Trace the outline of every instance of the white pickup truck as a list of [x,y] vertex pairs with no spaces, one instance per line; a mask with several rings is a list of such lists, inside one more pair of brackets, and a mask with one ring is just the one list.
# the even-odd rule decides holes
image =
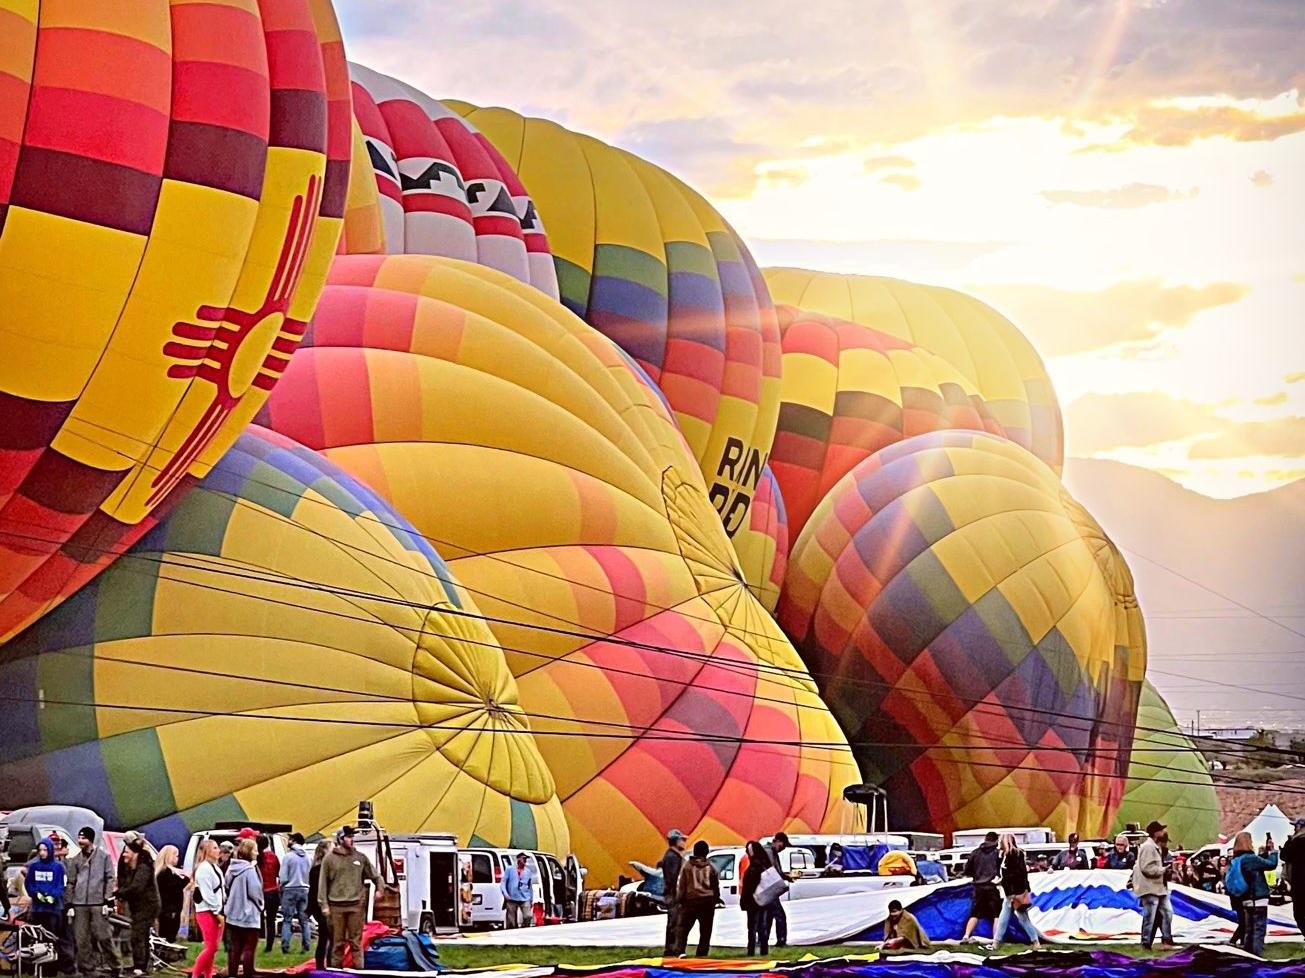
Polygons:
[[[782,898],[787,901],[854,893],[859,893],[909,887],[915,884],[914,876],[887,876],[865,871],[853,871],[827,876],[824,871],[816,868],[815,854],[809,849],[796,846],[783,850],[779,855],[781,867],[790,878],[791,888]],[[720,875],[722,901],[728,906],[737,906],[740,900],[739,889],[742,874],[738,869],[744,855],[744,847],[725,847],[712,850],[708,857]]]

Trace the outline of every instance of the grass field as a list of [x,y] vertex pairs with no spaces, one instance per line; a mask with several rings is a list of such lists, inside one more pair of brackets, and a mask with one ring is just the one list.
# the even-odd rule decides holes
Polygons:
[[[440,959],[450,968],[476,968],[512,964],[555,964],[600,965],[660,956],[661,948],[628,947],[581,948],[554,946],[529,947],[481,946],[472,940],[439,943]],[[808,957],[817,959],[866,954],[871,949],[863,944],[779,948],[767,956],[772,960],[793,961]],[[259,971],[274,971],[300,964],[306,958],[293,947],[291,955],[281,955],[279,945],[269,954],[264,954],[260,945],[256,965]],[[1265,957],[1271,960],[1286,960],[1305,957],[1305,946],[1300,943],[1267,944]],[[1073,948],[1091,947],[1124,953],[1134,957],[1163,957],[1173,952],[1158,950],[1148,953],[1135,944],[1122,945],[1080,945]],[[743,959],[740,949],[723,949],[711,954],[713,959]],[[1025,949],[1018,945],[1010,945],[1002,950],[1002,955],[1018,953]],[[226,955],[220,951],[218,959],[219,972],[225,975]],[[968,953],[987,953],[977,946],[965,948]],[[1051,949],[1068,949],[1062,945]]]

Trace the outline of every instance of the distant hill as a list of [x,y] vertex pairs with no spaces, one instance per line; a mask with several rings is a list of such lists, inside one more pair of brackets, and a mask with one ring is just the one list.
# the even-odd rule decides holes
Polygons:
[[1203,727],[1244,724],[1305,728],[1305,633],[1305,596],[1305,479],[1267,492],[1231,499],[1214,499],[1191,491],[1153,471],[1114,461],[1078,458],[1066,460],[1064,479],[1072,494],[1089,509],[1128,558],[1146,617],[1152,657],[1151,678],[1185,726],[1200,709]]

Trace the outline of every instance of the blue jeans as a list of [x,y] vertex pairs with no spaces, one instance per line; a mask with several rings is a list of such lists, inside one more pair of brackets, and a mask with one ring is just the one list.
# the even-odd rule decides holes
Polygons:
[[308,912],[308,887],[287,887],[283,891],[281,905],[282,918],[281,927],[281,943],[282,951],[288,953],[291,941],[291,919],[299,919],[302,948],[305,952],[309,951],[311,942],[311,924]]
[[[787,945],[787,920],[785,910],[780,898],[776,898],[769,906],[770,918],[775,924],[776,944],[779,948]],[[765,930],[769,931],[769,922]]]
[[1242,946],[1244,950],[1257,956],[1263,955],[1267,926],[1267,899],[1261,899],[1258,906],[1251,906],[1247,900],[1243,905],[1242,911],[1244,926],[1244,933]]
[[1172,925],[1173,913],[1169,895],[1167,893],[1163,895],[1147,895],[1140,897],[1143,914],[1141,933],[1141,943],[1144,948],[1150,949],[1153,943],[1155,926],[1158,918],[1163,942],[1172,943]]
[[1026,907],[1018,910],[1013,909],[1011,901],[1008,896],[1003,902],[1001,912],[994,927],[993,936],[993,944],[1000,944],[1005,938],[1012,914],[1017,917],[1024,929],[1031,943],[1038,943],[1041,939],[1041,934],[1033,924]]

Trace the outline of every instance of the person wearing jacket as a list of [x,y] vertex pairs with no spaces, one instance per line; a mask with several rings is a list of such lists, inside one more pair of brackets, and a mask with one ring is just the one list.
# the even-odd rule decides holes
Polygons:
[[1028,908],[1031,904],[1029,876],[1026,856],[1011,833],[1000,836],[999,849],[1001,856],[1000,885],[1005,894],[1000,913],[994,928],[991,950],[997,951],[1005,937],[1012,914],[1017,917],[1030,939],[1034,949],[1040,948],[1041,935],[1029,917]]
[[280,909],[280,891],[279,884],[280,860],[273,849],[271,838],[263,833],[256,836],[257,864],[264,893],[264,915],[263,930],[266,940],[264,953],[270,953],[277,935],[277,920]]
[[326,969],[333,946],[333,931],[330,918],[326,914],[320,898],[321,863],[330,852],[333,844],[328,840],[324,839],[317,843],[308,878],[309,882],[307,898],[308,911],[316,924],[317,940],[315,951],[316,968],[320,971]]
[[84,978],[92,978],[103,970],[116,974],[121,964],[111,935],[108,918],[113,909],[116,891],[115,866],[105,851],[96,845],[96,831],[90,827],[84,827],[77,833],[78,852],[65,865],[67,885],[64,900],[73,923],[77,973]]
[[346,825],[336,833],[336,845],[322,862],[319,886],[319,904],[323,893],[325,898],[324,908],[331,920],[333,934],[332,967],[342,967],[345,948],[350,948],[354,967],[361,966],[361,936],[368,882],[379,888],[381,880],[369,859],[354,849],[354,828]]
[[1114,846],[1107,854],[1104,868],[1115,870],[1132,870],[1136,861],[1136,855],[1130,847],[1127,836],[1120,835],[1115,838]]
[[682,953],[683,948],[677,946],[679,929],[678,916],[679,909],[676,890],[680,873],[684,863],[684,852],[688,837],[679,829],[671,829],[667,835],[668,847],[658,864],[663,880],[663,893],[667,914],[664,948],[664,957],[674,957]]
[[931,941],[916,917],[905,909],[899,900],[891,900],[888,905],[888,916],[884,926],[884,939],[877,948],[882,955],[890,955],[932,950]]
[[1264,857],[1256,853],[1250,833],[1242,831],[1234,839],[1233,856],[1228,869],[1228,877],[1239,874],[1245,883],[1245,891],[1241,900],[1241,929],[1243,933],[1242,948],[1248,952],[1257,956],[1263,955],[1267,924],[1268,902],[1271,889],[1264,874],[1277,869],[1279,864],[1279,855],[1271,838],[1267,841]]
[[1280,860],[1284,868],[1284,876],[1292,898],[1292,904],[1295,921],[1300,932],[1305,935],[1305,817],[1296,819],[1294,824],[1295,832],[1284,845],[1281,853]]
[[533,885],[535,878],[535,871],[528,861],[526,852],[518,852],[513,863],[507,866],[503,873],[500,888],[505,907],[505,928],[511,929],[529,927],[532,922],[532,908],[534,901]]
[[225,897],[225,887],[223,875],[218,868],[220,848],[212,838],[205,838],[200,841],[197,852],[198,863],[194,871],[194,890],[193,905],[196,921],[202,937],[203,947],[197,957],[192,973],[192,978],[213,978],[215,960],[222,934]]
[[228,971],[229,978],[237,978],[238,971],[243,967],[245,978],[255,978],[255,957],[263,923],[264,893],[260,872],[256,866],[257,846],[254,838],[243,838],[237,845],[234,856],[227,870],[224,882],[226,892],[225,903],[226,927],[230,935],[230,945]]
[[1157,919],[1162,933],[1162,946],[1174,946],[1172,935],[1172,912],[1161,846],[1167,841],[1166,826],[1156,820],[1147,825],[1148,838],[1139,848],[1133,871],[1132,883],[1134,895],[1139,899],[1142,909],[1141,945],[1149,951],[1153,944]]
[[43,927],[57,937],[63,934],[63,907],[66,882],[64,866],[56,859],[53,838],[44,838],[38,843],[36,855],[27,864],[24,881],[24,889],[31,902],[30,922]]
[[700,840],[693,846],[692,857],[682,866],[677,885],[677,893],[680,904],[678,947],[686,948],[690,929],[697,923],[699,930],[699,938],[696,951],[696,957],[705,958],[710,954],[710,941],[716,905],[720,902],[720,885],[717,871],[707,858],[711,846],[704,840]]
[[962,943],[978,943],[979,939],[972,934],[980,920],[993,923],[1001,911],[1002,897],[997,885],[997,880],[1001,872],[1002,860],[998,847],[998,834],[991,831],[986,834],[984,842],[969,855],[962,874],[974,880],[970,913],[965,926]]
[[150,974],[150,933],[162,907],[152,857],[141,838],[124,847],[123,866],[118,897],[124,903],[131,922],[131,947],[133,962],[133,975],[138,976]]
[[185,892],[191,881],[189,877],[178,868],[179,852],[175,845],[165,845],[159,852],[155,867],[155,872],[161,907],[158,916],[159,935],[164,941],[175,942],[180,929],[181,915],[185,900]]
[[745,912],[747,931],[747,956],[751,957],[758,952],[763,956],[768,953],[768,941],[770,926],[770,906],[760,906],[755,899],[755,893],[763,873],[769,864],[762,846],[756,841],[748,841],[745,846],[746,867],[743,871],[740,884],[740,908]]
[[281,947],[283,953],[289,953],[291,940],[292,920],[299,920],[302,951],[309,954],[311,940],[311,926],[308,908],[309,874],[311,869],[311,862],[304,848],[303,834],[295,833],[290,836],[290,847],[279,868],[278,881],[281,892]]
[[[775,833],[768,845],[763,846],[763,850],[767,855],[769,864],[782,876],[786,875],[779,855],[790,846],[789,838],[783,831]],[[776,947],[782,948],[787,946],[787,917],[785,907],[779,898],[770,905],[770,918],[774,923]]]

